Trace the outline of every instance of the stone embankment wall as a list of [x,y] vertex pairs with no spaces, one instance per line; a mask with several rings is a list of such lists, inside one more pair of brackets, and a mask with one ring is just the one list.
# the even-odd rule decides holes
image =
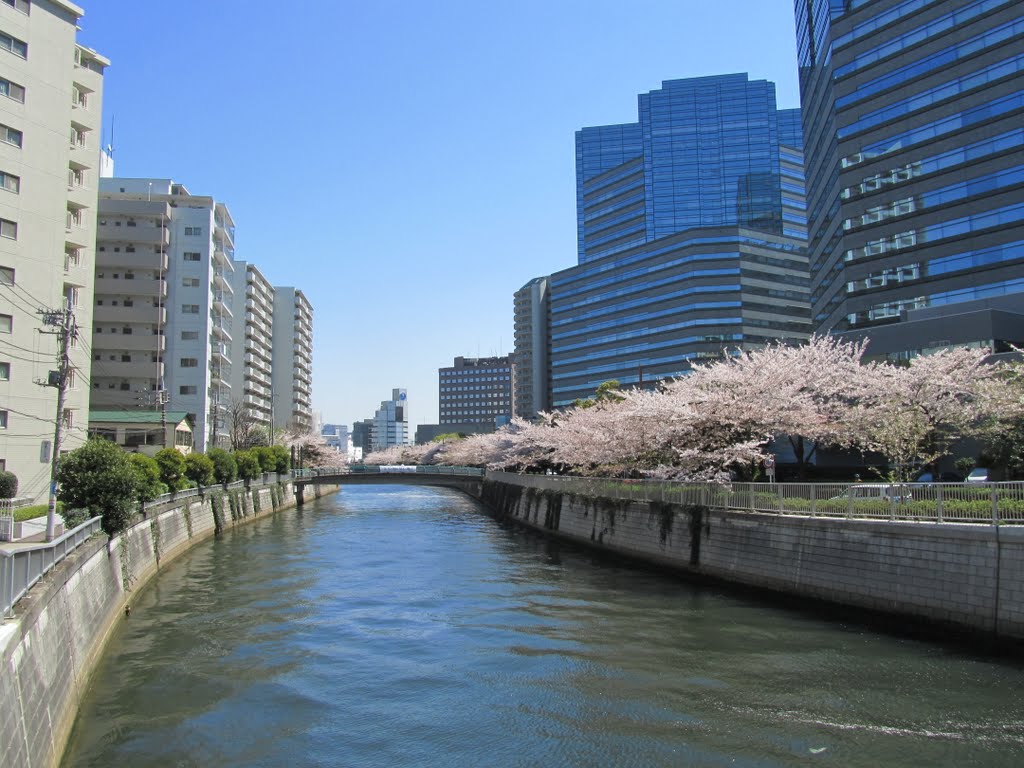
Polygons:
[[[4,768],[45,768],[59,764],[79,704],[87,688],[90,675],[116,622],[124,617],[133,590],[139,589],[166,564],[199,542],[219,532],[296,504],[290,482],[245,491],[209,492],[203,498],[195,497],[166,505],[112,540],[101,534],[80,547],[30,591],[15,607],[15,618],[0,624],[0,764]],[[333,489],[317,487],[306,498],[328,494]]]
[[603,499],[520,485],[506,475],[504,481],[485,481],[482,501],[496,513],[560,537],[699,576],[923,620],[944,623],[1006,639],[1024,639],[1024,526],[914,523],[799,517],[681,507],[676,505]]

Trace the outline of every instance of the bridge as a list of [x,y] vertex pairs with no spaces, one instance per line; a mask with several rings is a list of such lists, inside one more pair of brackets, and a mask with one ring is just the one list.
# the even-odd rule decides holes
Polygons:
[[475,498],[480,498],[485,469],[459,466],[365,465],[350,465],[345,467],[296,470],[293,480],[297,502],[301,504],[304,500],[306,486],[333,485],[409,485],[447,487],[459,490]]

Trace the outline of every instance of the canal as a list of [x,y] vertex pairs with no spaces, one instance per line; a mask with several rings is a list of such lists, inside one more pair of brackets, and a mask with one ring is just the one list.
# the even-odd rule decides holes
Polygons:
[[1005,659],[970,655],[965,649],[872,631],[867,628],[615,563],[495,521],[470,499],[452,490],[357,486],[201,543],[135,594],[133,612],[115,632],[83,703],[62,765],[69,766],[729,766],[1019,766],[1024,764],[1024,666]]

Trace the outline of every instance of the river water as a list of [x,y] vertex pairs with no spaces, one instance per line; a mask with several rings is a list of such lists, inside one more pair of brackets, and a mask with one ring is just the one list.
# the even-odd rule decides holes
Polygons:
[[136,594],[132,613],[114,634],[79,714],[63,765],[135,768],[143,766],[727,766],[1024,766],[1024,667],[1011,659],[974,656],[957,647],[876,632],[862,626],[629,567],[497,522],[457,491],[363,485],[263,520],[198,545]]

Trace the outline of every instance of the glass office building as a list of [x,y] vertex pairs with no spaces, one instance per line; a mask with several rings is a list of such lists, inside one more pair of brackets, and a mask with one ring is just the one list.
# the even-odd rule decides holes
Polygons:
[[1013,0],[795,0],[807,171],[812,314],[816,330],[870,337],[869,354],[901,357],[952,344],[975,343],[1001,347],[1024,339],[1024,63],[1024,4]]
[[649,386],[660,379],[685,373],[693,361],[722,356],[724,350],[757,346],[780,339],[806,339],[809,329],[803,160],[799,110],[777,110],[774,83],[751,80],[744,74],[665,81],[660,89],[639,96],[637,123],[583,128],[576,135],[578,265],[550,276],[550,396],[555,407],[592,395],[599,383],[615,378],[624,386]]

